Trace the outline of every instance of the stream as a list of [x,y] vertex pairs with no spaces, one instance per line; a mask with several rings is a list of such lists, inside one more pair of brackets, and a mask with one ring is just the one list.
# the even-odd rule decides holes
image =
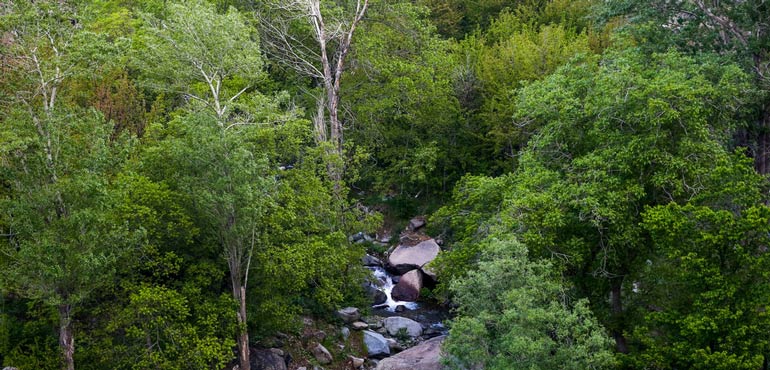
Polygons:
[[[446,334],[448,330],[445,325],[446,321],[451,318],[449,311],[444,307],[428,302],[395,301],[391,296],[391,291],[395,285],[393,281],[393,276],[383,268],[378,266],[368,266],[367,268],[371,270],[374,276],[379,280],[380,284],[373,284],[374,287],[385,293],[387,299],[384,303],[372,306],[373,311],[376,315],[384,317],[397,316],[405,317],[421,323],[423,327],[430,328],[441,334]],[[406,309],[401,312],[396,312],[396,308],[402,304]]]
[[369,268],[373,274],[381,283],[381,285],[374,285],[375,288],[385,293],[387,299],[385,303],[372,306],[372,308],[385,310],[394,313],[396,309],[399,305],[403,305],[408,310],[414,310],[420,307],[417,302],[401,301],[397,301],[392,298],[391,293],[392,290],[395,285],[393,281],[393,276],[383,268],[378,266],[370,266]]

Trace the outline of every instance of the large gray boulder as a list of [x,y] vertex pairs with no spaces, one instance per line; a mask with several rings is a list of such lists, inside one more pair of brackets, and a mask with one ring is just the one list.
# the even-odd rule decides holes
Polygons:
[[419,297],[420,291],[423,287],[423,277],[420,270],[413,270],[402,275],[395,287],[391,290],[391,296],[394,300],[401,301],[416,301]]
[[285,357],[281,356],[279,352],[270,350],[253,350],[250,357],[251,367],[252,370],[287,370],[287,366]]
[[421,268],[428,263],[434,260],[440,251],[439,245],[432,239],[423,241],[416,245],[412,246],[399,245],[388,257],[388,266],[399,274],[403,274],[412,270]]
[[413,338],[420,336],[422,333],[422,328],[421,324],[413,320],[399,316],[387,317],[383,322],[384,327],[391,336],[397,335],[401,329],[405,329],[406,333]]
[[441,362],[441,345],[446,337],[440,336],[426,341],[420,344],[381,361],[377,365],[376,370],[441,370],[445,369]]
[[364,344],[365,344],[369,357],[375,358],[379,358],[386,357],[390,355],[390,348],[387,341],[381,334],[374,332],[370,330],[365,330],[363,333]]

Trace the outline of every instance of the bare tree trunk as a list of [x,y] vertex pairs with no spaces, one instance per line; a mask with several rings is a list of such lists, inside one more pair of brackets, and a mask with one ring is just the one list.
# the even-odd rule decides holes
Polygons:
[[238,301],[239,309],[237,316],[237,322],[239,329],[237,340],[239,356],[239,362],[240,370],[250,370],[250,361],[249,336],[247,327],[246,304],[246,289],[244,285],[239,287],[233,286],[233,290],[234,298]]
[[62,352],[62,370],[74,370],[74,338],[72,328],[71,315],[70,317],[71,307],[69,304],[62,304],[58,306],[60,323],[59,330],[59,345]]
[[757,146],[754,161],[755,159],[755,168],[757,172],[763,175],[766,175],[770,173],[770,104],[766,104],[763,110],[758,129]]

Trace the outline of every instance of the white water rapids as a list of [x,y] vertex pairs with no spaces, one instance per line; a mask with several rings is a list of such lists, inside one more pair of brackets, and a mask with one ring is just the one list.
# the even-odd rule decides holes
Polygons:
[[407,310],[414,310],[420,307],[418,303],[406,301],[396,301],[392,299],[391,292],[394,286],[391,274],[381,267],[370,266],[368,268],[372,271],[374,276],[378,279],[381,284],[373,284],[374,287],[386,294],[387,298],[386,302],[381,304],[372,306],[374,308],[380,308],[392,312],[394,312],[399,305],[403,305]]

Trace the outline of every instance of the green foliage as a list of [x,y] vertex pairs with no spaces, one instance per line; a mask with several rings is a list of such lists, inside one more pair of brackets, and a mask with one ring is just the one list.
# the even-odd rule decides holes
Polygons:
[[443,347],[451,356],[448,363],[459,369],[481,367],[488,369],[594,369],[611,368],[615,363],[611,349],[612,341],[590,311],[586,299],[571,302],[566,290],[551,264],[544,261],[536,262],[528,260],[527,249],[517,241],[491,239],[485,240],[484,253],[478,264],[462,279],[453,280],[451,289],[458,304],[458,316],[452,324],[450,335]]
[[657,369],[690,368],[729,369],[755,369],[761,367],[770,345],[761,333],[767,332],[770,321],[763,309],[768,305],[768,257],[764,250],[768,242],[769,208],[759,205],[749,206],[736,213],[734,207],[720,209],[692,204],[680,205],[674,203],[649,209],[644,214],[644,227],[650,231],[654,247],[659,257],[649,263],[644,278],[638,282],[645,305],[656,308],[645,313],[645,324],[633,332],[641,351],[631,356],[634,366],[644,365]]
[[429,23],[424,18],[424,9],[404,2],[372,9],[372,13],[378,21],[362,24],[351,57],[359,61],[343,82],[343,98],[350,103],[356,124],[350,136],[367,153],[372,154],[372,165],[362,170],[362,180],[381,190],[391,189],[400,194],[414,194],[434,191],[444,188],[447,178],[459,177],[462,170],[468,167],[471,160],[464,152],[462,141],[462,127],[457,125],[459,109],[457,100],[453,97],[451,76],[454,66],[449,43],[438,39]]
[[[516,120],[524,123],[534,136],[522,154],[518,171],[497,180],[483,178],[473,179],[470,192],[463,189],[456,195],[457,203],[441,212],[459,231],[460,241],[443,260],[445,268],[457,277],[463,270],[452,271],[454,261],[472,261],[479,251],[472,243],[488,233],[515,233],[538,256],[555,258],[573,280],[580,294],[589,298],[597,315],[618,339],[644,321],[635,320],[633,295],[624,303],[624,297],[630,294],[633,280],[644,275],[644,262],[656,255],[648,242],[650,236],[642,224],[644,209],[674,202],[682,204],[696,199],[711,207],[746,207],[762,199],[758,192],[762,179],[754,173],[740,154],[730,154],[725,148],[734,129],[740,126],[743,109],[752,103],[751,88],[744,74],[735,66],[725,66],[708,59],[698,61],[673,53],[655,55],[651,60],[634,50],[606,55],[600,63],[590,58],[562,68],[554,74],[519,91]],[[480,231],[473,231],[474,225],[483,225]],[[501,194],[487,199],[485,194]],[[471,220],[462,220],[467,213]]]
[[167,18],[162,20],[150,15],[144,17],[145,26],[136,48],[137,58],[136,66],[146,74],[149,84],[156,89],[184,93],[191,97],[199,97],[214,94],[204,99],[209,108],[220,110],[219,103],[210,99],[221,97],[223,102],[238,96],[241,89],[248,88],[263,77],[263,64],[257,34],[246,22],[243,16],[234,8],[230,7],[225,14],[217,14],[212,4],[202,0],[193,0],[182,2],[172,2],[166,5]]
[[[127,361],[122,366],[112,363],[115,367],[136,369],[157,368],[155,369],[222,368],[231,358],[231,349],[235,344],[232,337],[222,340],[211,323],[199,322],[192,324],[188,321],[191,314],[186,298],[175,291],[160,287],[145,286],[130,295],[128,304],[109,325],[108,330],[117,331],[125,331],[125,341],[112,350],[117,353],[126,352],[126,356],[117,356]],[[138,358],[133,354],[142,354]]]

